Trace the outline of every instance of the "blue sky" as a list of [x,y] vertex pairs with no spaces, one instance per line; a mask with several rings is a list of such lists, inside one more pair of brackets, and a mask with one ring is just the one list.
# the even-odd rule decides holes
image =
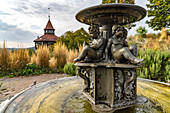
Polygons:
[[[76,13],[81,10],[90,6],[92,6],[101,4],[101,0],[0,0],[0,6],[1,4],[0,11],[0,42],[1,46],[4,39],[7,43],[7,47],[33,47],[34,45],[33,40],[35,40],[37,36],[39,36],[43,35],[44,31],[43,30],[45,27],[47,23],[48,19],[48,8],[50,8],[51,16],[51,21],[55,29],[55,35],[60,36],[66,32],[71,30],[74,31],[83,27],[87,30],[88,26],[84,24],[78,22],[75,18]],[[145,17],[146,18],[136,23],[137,26],[129,31],[129,35],[132,34],[134,35],[136,32],[134,30],[140,26],[145,26],[148,30],[148,32],[153,32],[145,23],[145,21],[149,18]],[[146,8],[146,3],[148,3],[147,0],[135,0],[136,4]]]

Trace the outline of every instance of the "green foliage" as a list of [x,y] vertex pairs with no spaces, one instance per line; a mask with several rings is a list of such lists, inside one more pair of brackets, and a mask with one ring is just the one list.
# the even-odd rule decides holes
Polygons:
[[138,51],[138,57],[142,59],[144,59],[144,66],[140,69],[138,69],[139,77],[155,80],[166,82],[168,82],[168,79],[170,79],[170,53],[168,52],[166,52],[159,50],[156,51],[152,49],[147,49],[144,51],[142,50]]
[[65,45],[68,49],[68,50],[72,49],[70,50],[76,50],[74,49],[78,50],[80,45],[81,46],[82,46],[84,42],[84,41],[89,42],[90,38],[90,35],[82,28],[74,32],[72,31],[67,31],[65,34],[60,37],[59,38],[57,41],[58,42],[60,42]]
[[37,75],[49,73],[48,74],[59,72],[61,72],[61,70],[51,70],[50,68],[46,68],[38,66],[37,67],[35,63],[32,64],[29,64],[25,67],[24,68],[14,69],[6,72],[2,70],[0,70],[0,77],[2,77],[6,76],[11,78],[12,77],[18,76],[22,76]]
[[102,4],[112,3],[116,3],[116,0],[102,0]]
[[137,30],[136,28],[137,36],[139,36],[141,38],[146,38],[147,29],[146,31],[145,27],[140,26]]
[[54,44],[49,46],[50,54],[50,58],[53,56]]
[[64,67],[58,67],[57,71],[55,72],[60,73],[64,73],[63,68]]
[[162,27],[170,28],[170,0],[147,0],[151,3],[146,5],[147,7],[148,9],[149,7],[148,13],[148,17],[153,17],[148,21],[146,22],[149,26],[150,27],[155,30],[161,30]]
[[34,53],[36,52],[32,49],[28,49],[28,53],[30,57],[31,57],[33,53]]
[[121,3],[134,4],[134,0],[102,0],[102,4],[115,3]]
[[76,74],[76,65],[75,67],[74,63],[69,63],[65,65],[64,68],[64,73],[68,74],[72,76],[75,76]]

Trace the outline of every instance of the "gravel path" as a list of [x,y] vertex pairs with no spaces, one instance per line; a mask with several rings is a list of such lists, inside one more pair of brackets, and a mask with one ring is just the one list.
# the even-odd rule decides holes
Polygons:
[[39,84],[39,83],[54,79],[64,77],[68,75],[64,74],[53,74],[47,75],[49,74],[42,74],[44,75],[36,76],[27,76],[29,77],[24,76],[11,78],[4,77],[0,79],[0,103],[5,100],[9,97],[15,95],[17,93],[18,93],[27,88],[36,81],[37,84]]

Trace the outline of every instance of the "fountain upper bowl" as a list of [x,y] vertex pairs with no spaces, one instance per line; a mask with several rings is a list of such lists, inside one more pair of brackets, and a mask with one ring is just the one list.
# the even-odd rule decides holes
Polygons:
[[80,11],[80,12],[77,13],[76,18],[79,22],[84,23],[89,25],[91,24],[95,24],[100,26],[107,25],[124,25],[132,23],[138,21],[142,19],[146,16],[146,10],[143,8],[137,5],[127,4],[122,4],[118,3],[120,4],[105,4],[93,6]]

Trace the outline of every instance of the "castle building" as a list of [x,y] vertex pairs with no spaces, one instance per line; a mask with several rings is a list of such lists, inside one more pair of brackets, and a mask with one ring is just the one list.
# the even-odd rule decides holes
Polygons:
[[46,46],[53,45],[55,43],[58,38],[55,34],[55,29],[54,29],[50,20],[50,17],[48,21],[48,22],[45,28],[44,29],[44,35],[40,36],[42,37],[38,37],[36,38],[38,39],[34,40],[35,44],[35,49],[37,49],[39,45],[48,45]]

